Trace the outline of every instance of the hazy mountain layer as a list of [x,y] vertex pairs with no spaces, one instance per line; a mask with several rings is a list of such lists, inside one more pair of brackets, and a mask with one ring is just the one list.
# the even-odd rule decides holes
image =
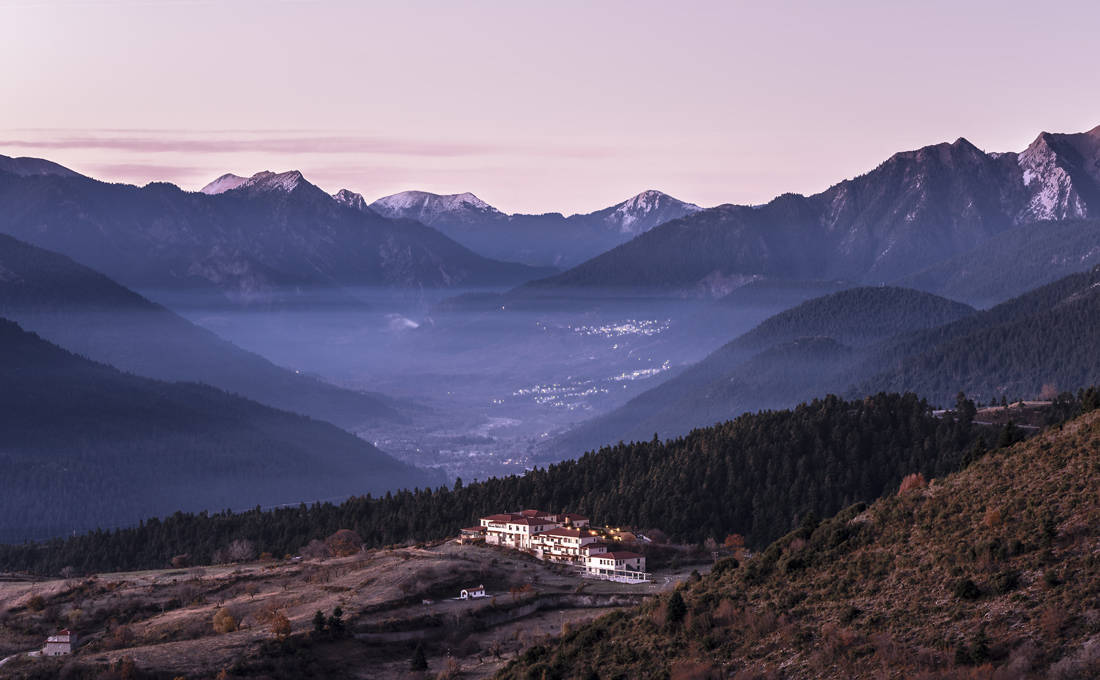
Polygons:
[[65,349],[134,374],[169,381],[181,380],[202,382],[262,403],[353,428],[384,421],[402,420],[389,399],[381,396],[342,389],[274,365],[259,355],[244,350],[68,258],[0,234],[0,314]]
[[427,484],[427,475],[390,457],[364,441],[333,426],[271,408],[195,383],[168,383],[132,376],[67,352],[5,320],[0,320],[0,428],[4,433],[0,454],[0,536],[10,541],[134,523],[142,518],[185,510],[204,510],[309,501]]

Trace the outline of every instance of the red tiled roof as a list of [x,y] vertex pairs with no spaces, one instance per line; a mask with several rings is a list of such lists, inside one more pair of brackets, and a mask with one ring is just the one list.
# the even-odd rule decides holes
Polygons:
[[616,551],[600,554],[599,557],[610,558],[618,560],[623,559],[634,559],[644,557],[641,555],[633,552],[625,551]]
[[509,522],[520,516],[509,513],[505,513],[503,514],[496,514],[481,518],[487,520],[494,522]]
[[589,551],[596,549],[602,549],[606,551],[608,547],[608,543],[598,542],[593,542],[582,546],[582,549]]
[[579,514],[569,513],[565,513],[560,517],[573,521],[577,521],[582,520],[587,521],[590,519],[587,517]]
[[560,528],[556,528],[541,532],[537,535],[554,536],[576,538],[582,536],[582,531],[578,529]]
[[510,523],[530,526],[534,525],[539,526],[551,524],[555,524],[552,521],[540,519],[534,519],[526,517],[517,517],[509,521]]

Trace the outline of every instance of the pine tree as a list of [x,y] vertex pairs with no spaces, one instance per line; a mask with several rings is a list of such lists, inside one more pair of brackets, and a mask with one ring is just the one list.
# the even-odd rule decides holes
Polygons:
[[429,667],[428,663],[422,644],[418,644],[415,649],[410,664],[410,670],[415,671],[427,671]]
[[687,611],[686,603],[678,590],[672,593],[667,604],[666,613],[666,620],[670,625],[680,623],[686,615]]

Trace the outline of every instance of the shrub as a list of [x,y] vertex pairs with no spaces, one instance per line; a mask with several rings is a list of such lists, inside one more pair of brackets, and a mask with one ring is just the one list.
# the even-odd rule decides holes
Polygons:
[[970,579],[962,579],[955,584],[954,593],[957,598],[967,600],[978,600],[981,596],[981,591],[977,585]]
[[190,566],[191,562],[191,554],[180,554],[172,557],[170,563],[173,568],[182,568]]
[[719,560],[715,563],[711,571],[711,575],[720,575],[737,569],[740,565],[737,559],[732,557],[728,557]]
[[272,618],[271,626],[271,630],[273,634],[280,638],[286,638],[291,632],[291,624],[288,618],[281,612],[276,612]]
[[348,556],[353,555],[359,552],[363,545],[363,540],[356,532],[346,529],[340,529],[326,539],[325,544],[331,554],[335,556]]
[[918,472],[910,474],[903,478],[899,490],[900,495],[912,490],[927,488],[928,484],[922,473]]
[[213,618],[213,626],[216,633],[222,634],[236,631],[238,627],[238,622],[232,614],[227,608],[219,608],[216,612]]
[[1012,570],[1007,570],[999,573],[992,578],[990,584],[994,592],[998,594],[1005,594],[1014,590],[1019,586],[1019,573]]

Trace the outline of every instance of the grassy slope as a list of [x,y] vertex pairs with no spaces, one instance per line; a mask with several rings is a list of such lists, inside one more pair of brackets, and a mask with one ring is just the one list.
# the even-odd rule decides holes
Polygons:
[[[655,678],[849,677],[1096,678],[1100,670],[1100,415],[1093,412],[1024,444],[988,455],[967,469],[919,489],[888,497],[865,509],[856,505],[810,531],[796,531],[738,567],[729,563],[681,591],[688,611],[682,622],[672,622],[667,598],[632,615],[615,615],[572,632],[549,648],[534,648],[500,675],[504,678],[546,677]],[[969,580],[978,587],[970,599],[959,595],[959,584]]]

